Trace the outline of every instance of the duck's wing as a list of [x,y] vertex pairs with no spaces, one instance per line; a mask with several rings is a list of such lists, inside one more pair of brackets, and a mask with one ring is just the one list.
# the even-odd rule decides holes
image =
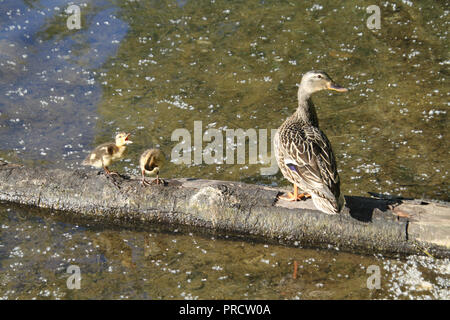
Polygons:
[[86,164],[92,164],[96,163],[101,160],[104,156],[111,156],[116,152],[117,152],[118,147],[113,143],[103,143],[95,148],[86,158],[83,163]]
[[140,166],[141,170],[152,171],[158,166],[157,155],[157,153],[155,149],[150,149],[148,150],[147,150],[141,155],[140,160]]
[[98,146],[94,149],[93,153],[97,153],[98,155],[107,156],[111,156],[118,151],[118,147],[114,143],[110,142],[112,143],[105,143]]
[[145,166],[145,170],[149,171],[153,171],[154,169],[157,165],[156,160],[154,156],[151,156],[149,160],[149,162],[148,160]]
[[[287,126],[280,137],[281,145],[283,149],[285,165],[291,170],[292,175],[298,179],[300,186],[305,186],[310,190],[315,190],[322,193],[326,196],[334,195],[337,199],[340,194],[340,182],[335,159],[330,142],[323,132],[316,127],[310,126],[301,126],[295,124],[292,126]],[[327,195],[328,191],[332,193]]]

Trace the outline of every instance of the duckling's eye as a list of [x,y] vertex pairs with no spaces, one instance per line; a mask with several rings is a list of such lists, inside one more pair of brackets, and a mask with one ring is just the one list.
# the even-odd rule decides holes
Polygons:
[[317,74],[317,78],[321,79],[322,77],[320,74],[318,76]]

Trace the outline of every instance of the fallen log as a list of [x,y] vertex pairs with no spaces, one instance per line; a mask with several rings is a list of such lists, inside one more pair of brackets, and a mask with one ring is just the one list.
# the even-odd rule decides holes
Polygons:
[[450,203],[437,201],[409,200],[398,198],[375,198],[346,196],[346,207],[340,215],[329,215],[316,210],[311,200],[296,202],[277,201],[277,197],[283,190],[271,187],[234,182],[193,179],[167,179],[165,185],[142,186],[138,177],[108,176],[94,171],[29,168],[0,161],[0,200],[64,211],[83,217],[100,217],[114,223],[125,221],[138,225],[145,223],[165,223],[197,227],[209,232],[238,235],[303,246],[324,248],[337,247],[342,250],[363,253],[408,254],[412,253],[427,254],[437,257],[450,257]]

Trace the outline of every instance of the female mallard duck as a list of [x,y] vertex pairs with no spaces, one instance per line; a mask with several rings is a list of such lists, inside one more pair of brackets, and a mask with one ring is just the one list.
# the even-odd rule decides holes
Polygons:
[[[327,89],[345,93],[347,89],[337,85],[324,71],[310,71],[303,76],[298,91],[298,107],[295,113],[286,120],[280,127],[274,137],[274,151],[279,166],[284,177],[294,184],[294,192],[280,198],[285,200],[294,201],[311,197],[316,207],[325,213],[334,214],[339,213],[344,205],[344,199],[340,192],[340,183],[335,158],[329,141],[325,135],[319,128],[317,115],[310,97],[315,92]],[[298,194],[298,187],[305,193]]]
[[111,142],[102,144],[96,147],[87,157],[82,163],[84,165],[89,165],[98,168],[103,168],[106,174],[117,174],[116,172],[112,172],[107,168],[113,161],[117,161],[123,157],[127,144],[133,143],[128,139],[130,135],[122,132],[117,134],[115,138],[115,142]]
[[162,179],[159,179],[159,172],[161,168],[162,168],[164,164],[166,159],[164,154],[161,150],[157,149],[148,149],[141,155],[140,160],[140,167],[142,175],[142,179],[141,181],[143,185],[150,185],[150,183],[145,180],[145,174],[152,175],[156,175],[156,179],[152,183],[160,184]]

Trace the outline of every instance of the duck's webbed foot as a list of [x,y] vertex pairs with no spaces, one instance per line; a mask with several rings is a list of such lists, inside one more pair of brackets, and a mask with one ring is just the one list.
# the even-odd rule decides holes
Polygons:
[[278,198],[282,200],[289,201],[300,201],[305,200],[312,197],[309,194],[305,193],[298,194],[296,197],[295,194],[291,192],[290,192],[285,196],[279,196]]
[[296,186],[294,186],[294,192],[288,192],[287,195],[283,196],[279,196],[278,198],[282,200],[289,201],[300,201],[305,200],[312,197],[311,196],[311,195],[307,193],[298,193],[298,187]]
[[106,174],[109,175],[115,175],[120,176],[117,172],[111,171],[105,166],[104,168],[103,168]]
[[150,183],[152,184],[161,185],[159,184],[165,185],[165,181],[158,176]]
[[118,182],[116,177],[123,178],[119,173],[115,172],[109,170],[107,166],[103,166],[104,173],[106,178],[116,187],[120,190],[121,189],[120,182],[120,178]]
[[142,178],[141,181],[142,186],[146,187],[147,186],[151,185],[151,183],[146,180],[144,179],[146,178]]

